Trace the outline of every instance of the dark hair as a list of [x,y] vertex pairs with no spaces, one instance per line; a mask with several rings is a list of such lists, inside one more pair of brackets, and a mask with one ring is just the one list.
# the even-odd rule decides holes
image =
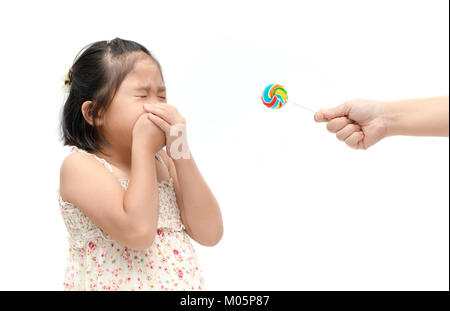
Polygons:
[[[83,48],[77,55],[69,72],[65,83],[70,89],[68,97],[64,105],[60,126],[63,145],[73,145],[90,152],[96,150],[104,154],[97,140],[103,141],[107,145],[111,145],[101,135],[94,120],[99,116],[99,111],[106,111],[119,87],[127,74],[132,70],[137,58],[135,53],[142,52],[151,57],[157,65],[162,75],[161,65],[145,47],[138,43],[133,41],[116,38],[110,41],[103,40],[92,43]],[[88,112],[93,121],[93,125],[88,124],[81,111],[82,104],[88,100],[94,101]]]

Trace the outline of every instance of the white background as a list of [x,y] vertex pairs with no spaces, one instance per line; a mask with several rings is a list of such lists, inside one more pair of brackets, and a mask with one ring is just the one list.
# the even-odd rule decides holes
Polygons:
[[353,98],[388,100],[449,95],[449,1],[178,1],[17,1],[0,3],[0,34],[1,142],[0,290],[61,290],[68,249],[67,233],[56,200],[60,165],[68,151],[58,139],[58,127],[62,104],[62,79],[79,50],[90,42],[118,37],[139,42],[148,48],[161,63],[168,90],[168,102],[178,107],[187,120],[189,143],[198,165],[221,206],[225,229],[222,242],[211,248],[194,243],[208,290],[449,290],[449,138],[389,137],[366,151],[350,149],[326,130],[325,124],[314,123],[312,112],[288,105],[276,111],[265,108],[260,101],[261,92],[267,84],[276,82],[285,86],[291,100],[316,110],[335,106]]

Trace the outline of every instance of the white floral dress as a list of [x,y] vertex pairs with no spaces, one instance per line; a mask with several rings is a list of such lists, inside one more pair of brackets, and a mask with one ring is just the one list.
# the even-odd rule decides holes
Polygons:
[[[57,197],[64,222],[69,234],[68,239],[70,244],[64,278],[64,290],[204,290],[204,282],[195,251],[181,219],[173,186],[173,181],[171,177],[168,181],[163,181],[158,183],[160,207],[156,235],[152,246],[145,250],[141,251],[131,249],[113,239],[73,204],[62,199],[57,188]],[[112,167],[103,159],[73,145],[69,151],[81,151],[93,156],[102,163],[112,174]],[[129,179],[119,179],[121,186],[126,190],[128,186]],[[156,155],[157,159],[167,168],[160,156]]]

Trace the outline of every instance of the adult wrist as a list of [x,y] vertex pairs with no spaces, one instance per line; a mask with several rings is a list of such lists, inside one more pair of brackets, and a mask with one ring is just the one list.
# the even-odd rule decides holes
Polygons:
[[382,103],[382,116],[386,129],[386,137],[391,136],[400,135],[400,126],[402,117],[402,113],[400,108],[401,104],[400,101],[387,101]]

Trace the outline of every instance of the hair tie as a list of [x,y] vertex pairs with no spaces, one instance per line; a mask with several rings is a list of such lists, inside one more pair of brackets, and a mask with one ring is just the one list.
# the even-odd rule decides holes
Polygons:
[[69,70],[62,78],[63,82],[62,89],[67,92],[70,92],[70,90],[72,83],[72,65],[69,69]]

